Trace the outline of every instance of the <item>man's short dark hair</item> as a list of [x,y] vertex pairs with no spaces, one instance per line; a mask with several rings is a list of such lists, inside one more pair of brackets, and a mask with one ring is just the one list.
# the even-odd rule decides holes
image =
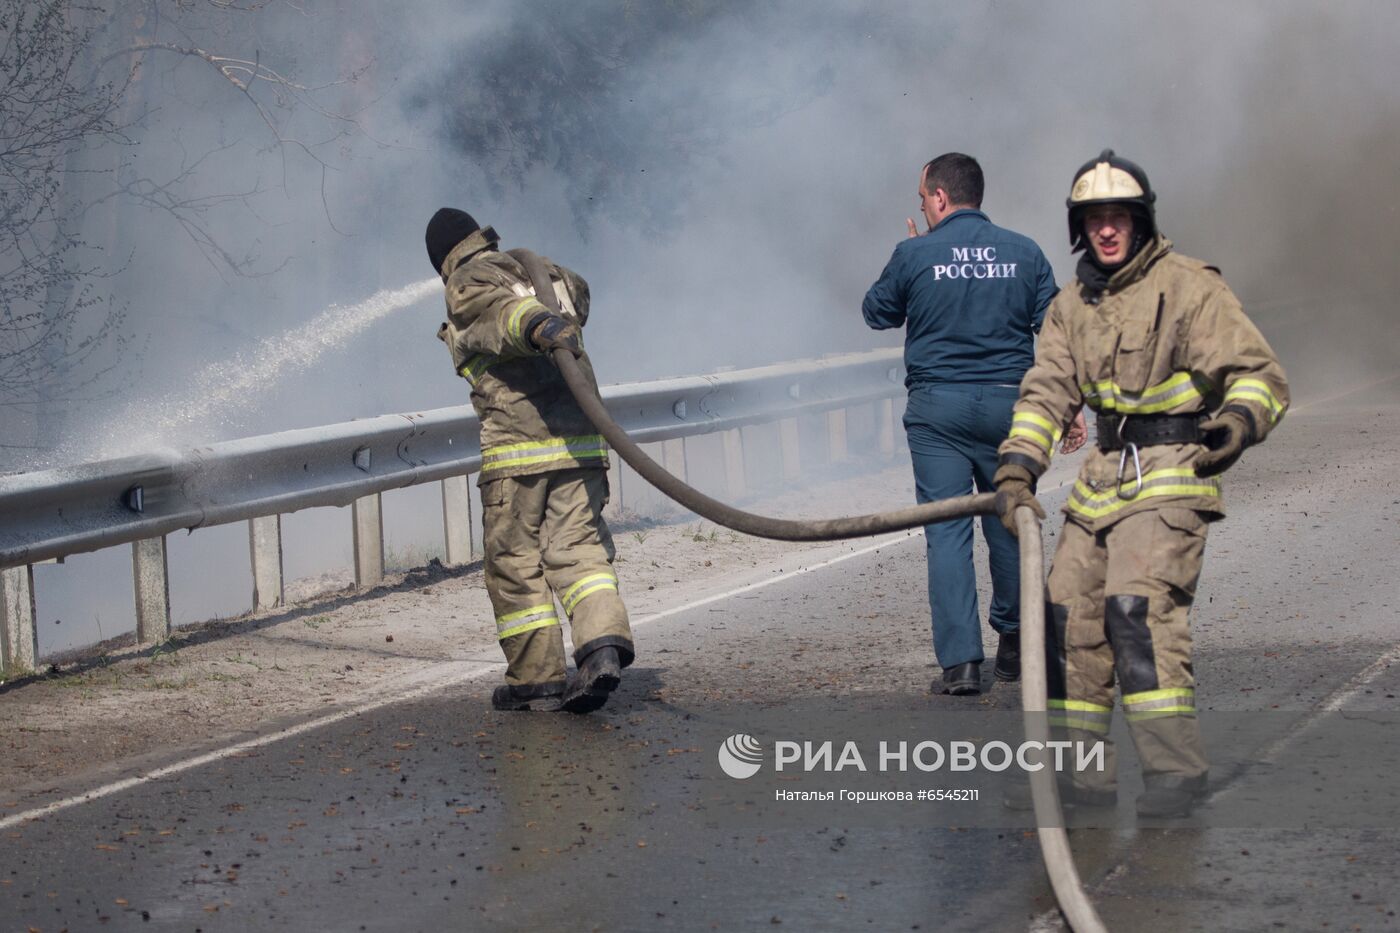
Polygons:
[[967,205],[980,209],[984,192],[984,177],[980,165],[973,157],[960,153],[953,152],[941,155],[927,163],[924,168],[924,188],[931,193],[938,188],[944,189],[952,205]]

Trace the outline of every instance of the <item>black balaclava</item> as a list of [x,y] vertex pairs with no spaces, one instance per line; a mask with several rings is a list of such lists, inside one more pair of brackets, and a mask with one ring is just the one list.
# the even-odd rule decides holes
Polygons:
[[428,255],[435,271],[441,273],[441,267],[450,252],[463,240],[480,229],[480,225],[467,212],[453,208],[443,207],[434,214],[427,225],[425,238]]

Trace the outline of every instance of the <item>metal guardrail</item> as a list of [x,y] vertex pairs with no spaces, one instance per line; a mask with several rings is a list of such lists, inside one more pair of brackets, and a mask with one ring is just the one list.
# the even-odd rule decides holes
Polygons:
[[[378,496],[383,491],[442,480],[449,563],[462,555],[461,537],[469,522],[466,476],[480,469],[479,421],[468,405],[417,413],[401,414],[223,442],[172,454],[136,456],[0,477],[0,568],[4,568],[0,657],[6,667],[35,667],[32,567],[33,563],[132,542],[139,639],[149,642],[169,635],[169,612],[164,535],[174,532],[249,520],[257,609],[281,603],[280,514],[313,507],[355,505],[356,582],[370,586],[382,576],[382,535]],[[707,375],[608,386],[601,393],[616,421],[640,442],[659,442],[852,406],[903,394],[902,350],[886,349]]]

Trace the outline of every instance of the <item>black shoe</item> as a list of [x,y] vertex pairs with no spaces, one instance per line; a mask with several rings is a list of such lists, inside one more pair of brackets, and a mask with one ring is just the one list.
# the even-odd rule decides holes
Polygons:
[[1137,798],[1136,809],[1139,817],[1152,818],[1183,818],[1189,816],[1207,793],[1207,778],[1203,775],[1195,778],[1148,781],[1144,793]]
[[[1069,780],[1057,780],[1061,804],[1065,807],[1116,807],[1118,799],[1116,790],[1091,789],[1079,787]],[[1002,799],[1003,808],[1015,811],[1033,811],[1033,802],[1030,785],[1027,781],[1014,785],[1005,792]]]
[[582,659],[576,676],[570,683],[563,697],[562,708],[566,711],[579,714],[588,713],[601,708],[620,683],[621,677],[621,661],[617,647],[609,645],[596,649]]
[[498,711],[522,711],[555,712],[562,708],[565,683],[560,682],[520,686],[504,685],[496,687],[492,695],[492,708]]
[[933,691],[956,696],[978,695],[981,691],[980,682],[980,661],[968,661],[943,670],[941,681],[934,681]]
[[1020,637],[1018,632],[1000,634],[994,669],[994,676],[996,680],[1006,682],[1015,682],[1020,679],[1021,671]]
[[1139,817],[1152,818],[1180,818],[1189,816],[1198,802],[1198,796],[1184,789],[1178,788],[1150,788],[1137,798],[1136,809]]

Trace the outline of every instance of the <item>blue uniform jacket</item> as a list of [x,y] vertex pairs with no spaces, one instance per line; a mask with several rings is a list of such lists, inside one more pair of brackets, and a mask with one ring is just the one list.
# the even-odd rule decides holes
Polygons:
[[994,225],[981,210],[961,209],[948,216],[927,234],[900,242],[878,281],[868,291],[861,306],[866,323],[875,330],[907,325],[905,345],[906,385],[945,383],[1018,385],[1034,361],[1034,336],[1057,289],[1049,262],[1032,239]]

